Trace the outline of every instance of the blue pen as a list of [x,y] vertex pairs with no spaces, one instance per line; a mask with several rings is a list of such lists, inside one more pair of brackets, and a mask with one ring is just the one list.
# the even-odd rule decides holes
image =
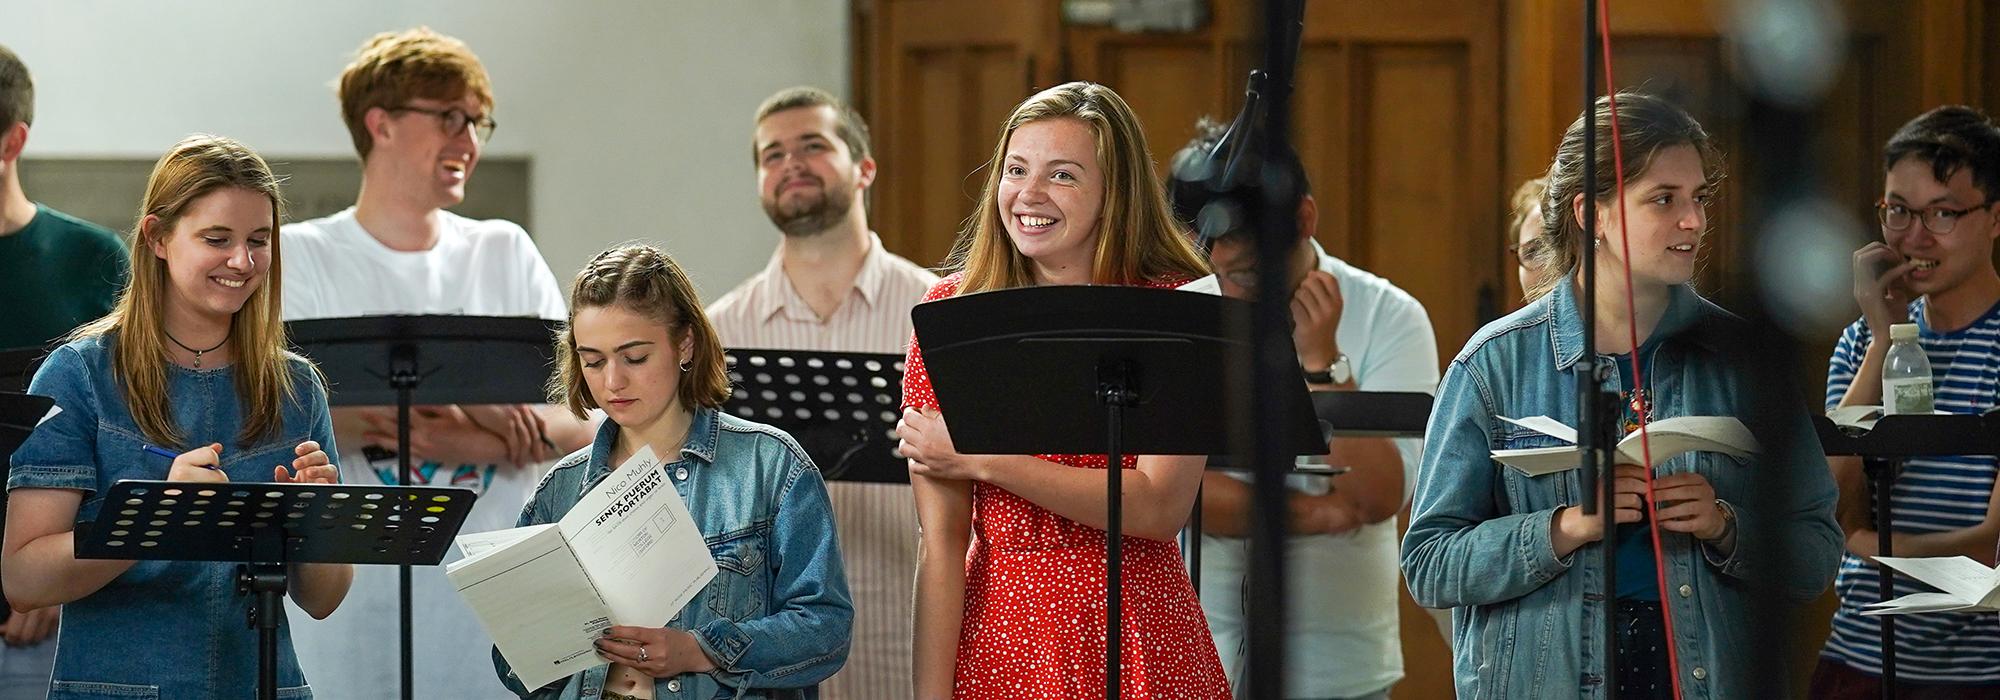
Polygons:
[[[146,444],[142,446],[142,451],[172,460],[176,459],[180,456],[173,452],[157,446]],[[211,465],[197,465],[212,470],[220,471],[219,467]]]

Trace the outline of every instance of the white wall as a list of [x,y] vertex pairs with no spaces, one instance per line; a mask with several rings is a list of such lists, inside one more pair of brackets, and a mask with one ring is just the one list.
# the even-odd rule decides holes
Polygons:
[[496,86],[498,131],[488,152],[533,158],[532,231],[556,275],[564,284],[591,254],[611,244],[636,237],[659,241],[689,269],[704,298],[712,299],[764,265],[779,236],[758,207],[748,145],[754,108],[770,92],[794,84],[816,84],[843,96],[849,92],[848,3],[835,0],[764,0],[744,1],[321,0],[310,2],[79,0],[0,0],[0,41],[20,55],[35,75],[38,95],[30,157],[155,157],[184,134],[202,130],[237,137],[271,157],[352,155],[331,86],[362,40],[378,32],[422,24],[465,40],[484,62]]

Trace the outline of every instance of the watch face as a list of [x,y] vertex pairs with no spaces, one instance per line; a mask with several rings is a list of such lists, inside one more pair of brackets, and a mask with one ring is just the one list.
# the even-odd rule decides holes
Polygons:
[[1341,355],[1333,364],[1330,368],[1329,371],[1335,384],[1344,384],[1352,380],[1351,365],[1347,356]]

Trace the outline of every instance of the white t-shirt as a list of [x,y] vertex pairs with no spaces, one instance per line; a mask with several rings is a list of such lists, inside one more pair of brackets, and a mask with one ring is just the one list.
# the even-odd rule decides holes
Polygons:
[[[326,217],[282,227],[284,319],[291,320],[394,314],[433,314],[567,318],[565,299],[541,254],[519,225],[503,220],[475,220],[442,211],[438,242],[428,251],[404,252],[387,248],[361,228],[350,208]],[[287,602],[291,633],[301,666],[318,699],[327,700],[370,700],[400,695],[400,671],[398,568],[390,566],[356,566],[352,588],[338,609],[325,620],[314,620]],[[488,635],[444,575],[442,566],[412,569],[414,697],[481,698],[510,696],[493,671]],[[505,465],[415,465],[415,480],[426,485],[471,488],[480,495],[460,532],[478,532],[513,527],[536,482],[536,470]],[[342,441],[338,462],[344,484],[394,483],[395,457],[371,465],[358,442]],[[463,556],[454,546],[445,563]]]
[[[1343,535],[1292,537],[1287,543],[1289,637],[1285,697],[1356,697],[1386,689],[1404,676],[1398,616],[1399,562],[1396,520],[1388,519]],[[1433,326],[1419,301],[1387,280],[1328,255],[1314,242],[1320,269],[1335,277],[1344,302],[1335,342],[1349,360],[1359,391],[1435,392],[1440,377]],[[1248,565],[1247,538],[1202,537],[1201,600],[1223,664],[1232,683],[1240,683],[1247,661],[1248,645],[1246,576]],[[1404,500],[1408,499],[1421,458],[1422,439],[1402,438],[1393,440],[1404,462]],[[1329,478],[1294,474],[1286,482],[1291,489],[1314,494],[1327,492]],[[1183,290],[1219,293],[1218,283],[1212,275],[1183,286]],[[1248,474],[1233,472],[1229,475],[1248,480]]]

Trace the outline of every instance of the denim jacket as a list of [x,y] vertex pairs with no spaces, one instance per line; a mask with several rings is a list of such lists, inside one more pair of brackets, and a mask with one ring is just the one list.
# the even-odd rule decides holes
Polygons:
[[[1415,602],[1429,608],[1453,608],[1454,681],[1461,698],[1602,697],[1604,685],[1598,658],[1607,607],[1601,596],[1601,541],[1558,559],[1551,543],[1552,517],[1559,507],[1580,502],[1576,469],[1531,478],[1491,459],[1491,450],[1561,445],[1558,440],[1495,419],[1545,415],[1576,426],[1583,334],[1574,287],[1567,281],[1550,294],[1478,331],[1448,367],[1437,394],[1402,550],[1402,567]],[[1741,697],[1770,677],[1770,670],[1754,668],[1753,605],[1773,593],[1795,601],[1812,600],[1829,586],[1843,548],[1843,536],[1833,517],[1836,491],[1804,411],[1775,411],[1759,416],[1745,388],[1756,370],[1730,351],[1746,324],[1678,285],[1642,360],[1656,419],[1687,415],[1733,416],[1789,435],[1758,434],[1764,452],[1744,462],[1718,453],[1694,452],[1657,463],[1655,475],[1700,472],[1737,514],[1735,545],[1728,557],[1682,533],[1660,533],[1668,580],[1661,592],[1671,610],[1685,698]],[[1801,447],[1780,457],[1771,449],[1779,436]]]
[[[242,698],[253,696],[258,660],[257,633],[245,625],[250,599],[236,592],[236,564],[223,562],[139,561],[102,588],[63,607],[49,698],[56,700],[96,698]],[[113,373],[113,336],[73,341],[55,350],[34,376],[29,392],[53,397],[61,411],[38,427],[13,456],[7,488],[73,489],[84,493],[76,517],[79,522],[118,516],[104,503],[103,494],[114,482],[125,479],[165,479],[172,462],[140,451],[148,442],[127,410],[121,382]],[[281,406],[282,426],[275,437],[244,446],[237,439],[243,420],[232,368],[168,368],[168,395],[174,420],[184,433],[186,444],[161,446],[177,451],[214,442],[225,445],[220,466],[232,483],[269,482],[274,465],[291,463],[298,443],[316,440],[329,455],[336,454],[325,390],[317,372],[303,358],[290,359],[296,395]],[[310,698],[286,625],[278,633],[278,698]]]
[[[715,558],[719,573],[665,627],[692,632],[702,649],[716,662],[716,671],[657,679],[654,690],[658,699],[770,698],[816,698],[816,685],[843,666],[849,650],[853,613],[826,489],[817,468],[792,437],[773,427],[698,408],[681,453],[666,468]],[[555,522],[618,465],[611,462],[620,427],[606,419],[591,445],[559,461],[542,481],[520,517],[520,526]],[[609,665],[599,666],[533,691],[526,690],[496,649],[495,665],[508,689],[531,700],[597,700],[605,687]]]

